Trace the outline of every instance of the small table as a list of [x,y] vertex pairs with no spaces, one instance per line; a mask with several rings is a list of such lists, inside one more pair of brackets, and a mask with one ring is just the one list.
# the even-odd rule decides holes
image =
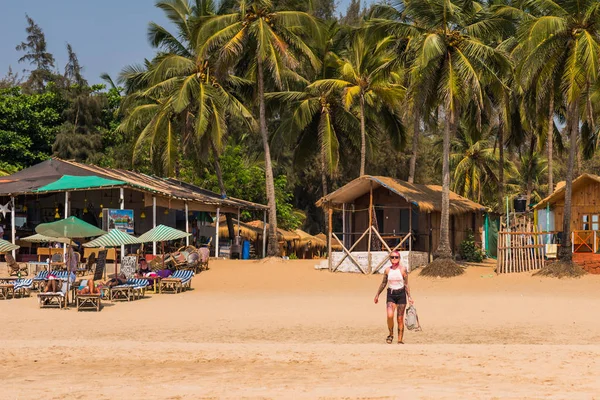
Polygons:
[[152,283],[154,290],[154,294],[158,293],[162,293],[160,285],[162,278],[163,277],[157,276],[153,276],[149,277],[145,277],[141,279],[146,279]]
[[0,284],[13,284],[13,283],[20,278],[17,277],[0,277]]
[[14,284],[10,283],[2,283],[4,284],[0,284],[0,298],[7,300],[9,296],[14,297]]

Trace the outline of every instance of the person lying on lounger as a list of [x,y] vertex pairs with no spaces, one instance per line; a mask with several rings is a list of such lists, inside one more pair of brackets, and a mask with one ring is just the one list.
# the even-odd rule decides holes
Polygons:
[[100,294],[100,289],[97,287],[92,279],[87,280],[83,279],[80,283],[77,293],[81,295],[92,294],[97,295],[95,294]]
[[60,291],[62,287],[62,281],[58,279],[55,275],[49,274],[47,278],[48,280],[45,285],[44,290],[44,292],[50,293],[55,293]]
[[112,287],[124,284],[127,282],[127,279],[124,274],[120,273],[118,277],[114,278],[112,278],[105,283],[106,286],[110,288],[111,287]]

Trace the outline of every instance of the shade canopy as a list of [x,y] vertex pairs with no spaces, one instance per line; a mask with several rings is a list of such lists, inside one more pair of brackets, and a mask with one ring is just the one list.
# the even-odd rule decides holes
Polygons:
[[97,176],[79,176],[65,175],[57,180],[37,189],[37,192],[60,191],[106,187],[115,186],[121,186],[127,184],[124,181],[107,179]]
[[153,242],[161,242],[180,239],[190,236],[191,234],[163,225],[159,225],[154,228],[143,234],[138,238],[140,243]]
[[21,247],[5,240],[1,239],[0,240],[0,253],[6,253],[20,248]]
[[122,245],[137,244],[141,243],[139,239],[133,236],[123,232],[117,229],[112,229],[109,233],[99,237],[87,243],[83,244],[84,247],[118,247]]
[[76,217],[72,216],[65,219],[49,223],[40,224],[35,229],[37,233],[50,237],[63,238],[83,238],[103,235],[108,233]]
[[22,238],[21,239],[21,240],[34,243],[47,243],[51,242],[56,243],[64,243],[69,244],[70,242],[71,241],[67,238],[59,238],[51,237],[40,234],[36,234]]

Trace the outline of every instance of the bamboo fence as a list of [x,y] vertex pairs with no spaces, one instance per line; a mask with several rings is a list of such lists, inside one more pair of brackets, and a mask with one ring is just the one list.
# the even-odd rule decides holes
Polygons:
[[539,269],[544,267],[545,263],[543,232],[512,232],[500,231],[498,234],[497,274],[506,273],[512,273],[525,272]]

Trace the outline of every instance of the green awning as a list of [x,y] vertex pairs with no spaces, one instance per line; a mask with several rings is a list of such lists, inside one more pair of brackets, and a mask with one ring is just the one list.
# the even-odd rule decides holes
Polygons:
[[83,244],[84,247],[118,247],[122,245],[136,244],[141,243],[139,239],[133,236],[123,232],[117,229],[113,229],[107,234],[99,237],[87,243]]
[[59,179],[37,189],[37,192],[59,191],[63,191],[81,189],[88,189],[112,186],[118,186],[125,185],[126,182],[118,180],[112,180],[96,176],[78,176],[64,175]]
[[6,253],[20,248],[21,247],[5,240],[1,239],[0,240],[0,253]]
[[159,225],[143,234],[138,238],[142,243],[153,242],[160,242],[181,239],[190,236],[190,234],[164,225]]
[[47,236],[59,238],[83,238],[102,235],[108,233],[76,217],[72,216],[65,219],[49,223],[40,224],[35,229],[37,233]]

